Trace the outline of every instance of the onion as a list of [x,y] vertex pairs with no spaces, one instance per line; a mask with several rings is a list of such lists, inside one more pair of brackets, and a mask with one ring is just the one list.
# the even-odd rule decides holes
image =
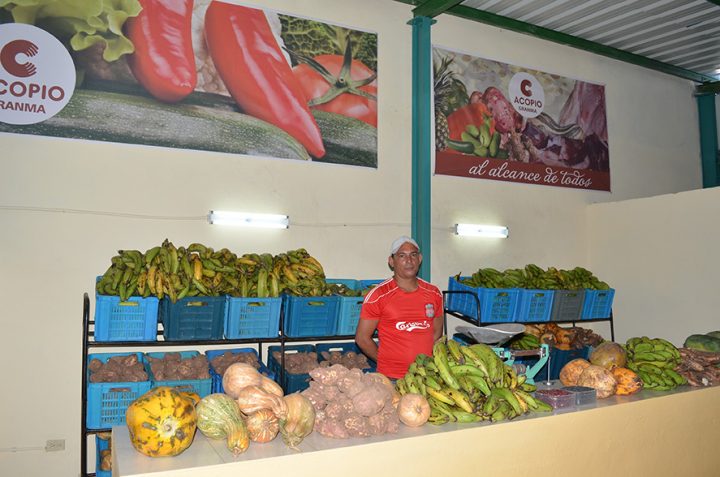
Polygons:
[[404,424],[410,427],[420,427],[428,421],[431,411],[430,406],[426,398],[419,394],[410,393],[402,396],[399,402],[397,410],[400,421]]
[[278,419],[270,409],[262,409],[246,417],[246,423],[249,437],[253,442],[264,443],[272,441],[277,435],[279,431],[279,423]]

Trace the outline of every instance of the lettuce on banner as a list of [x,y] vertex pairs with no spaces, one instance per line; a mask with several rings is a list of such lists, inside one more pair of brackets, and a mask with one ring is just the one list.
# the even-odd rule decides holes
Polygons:
[[76,51],[84,50],[96,44],[103,44],[103,60],[110,62],[115,61],[124,55],[132,53],[134,49],[132,42],[123,34],[122,27],[127,19],[138,15],[142,8],[138,0],[0,0],[0,9],[10,12],[15,22],[38,26],[52,34]]

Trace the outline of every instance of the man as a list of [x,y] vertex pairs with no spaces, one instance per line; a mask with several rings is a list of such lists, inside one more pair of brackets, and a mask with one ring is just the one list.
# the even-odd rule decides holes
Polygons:
[[[443,310],[442,295],[437,287],[417,277],[422,258],[417,242],[410,237],[401,236],[392,243],[388,264],[393,272],[393,277],[382,282],[369,292],[364,300],[355,337],[356,343],[367,356],[377,362],[377,371],[393,379],[402,378],[416,356],[421,353],[431,356],[434,342],[441,336],[443,329]],[[378,329],[379,347],[371,337]]]

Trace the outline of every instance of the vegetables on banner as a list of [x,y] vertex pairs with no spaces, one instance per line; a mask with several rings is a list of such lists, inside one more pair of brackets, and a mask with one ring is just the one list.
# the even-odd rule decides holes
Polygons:
[[[55,117],[22,128],[0,121],[0,131],[196,149],[377,167],[377,35],[219,0],[54,0],[0,1],[0,23],[19,22],[34,24],[59,39],[72,55],[79,79],[76,94]],[[118,118],[138,117],[138,121],[153,124],[152,133],[132,135],[131,125],[99,113],[84,119],[76,114],[91,103],[102,103],[104,110],[116,110]],[[0,98],[0,108],[9,109],[15,104]]]
[[436,162],[435,173],[440,174],[587,189],[610,190],[608,142],[604,86],[463,54],[435,47],[433,53]]

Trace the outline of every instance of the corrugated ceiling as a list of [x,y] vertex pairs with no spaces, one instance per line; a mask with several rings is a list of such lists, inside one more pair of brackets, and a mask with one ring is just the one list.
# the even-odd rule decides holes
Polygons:
[[464,1],[442,0],[397,0],[412,4],[433,16],[446,13],[523,32],[656,69],[691,79],[699,83],[713,83],[720,80],[720,1],[716,0],[468,0]]

